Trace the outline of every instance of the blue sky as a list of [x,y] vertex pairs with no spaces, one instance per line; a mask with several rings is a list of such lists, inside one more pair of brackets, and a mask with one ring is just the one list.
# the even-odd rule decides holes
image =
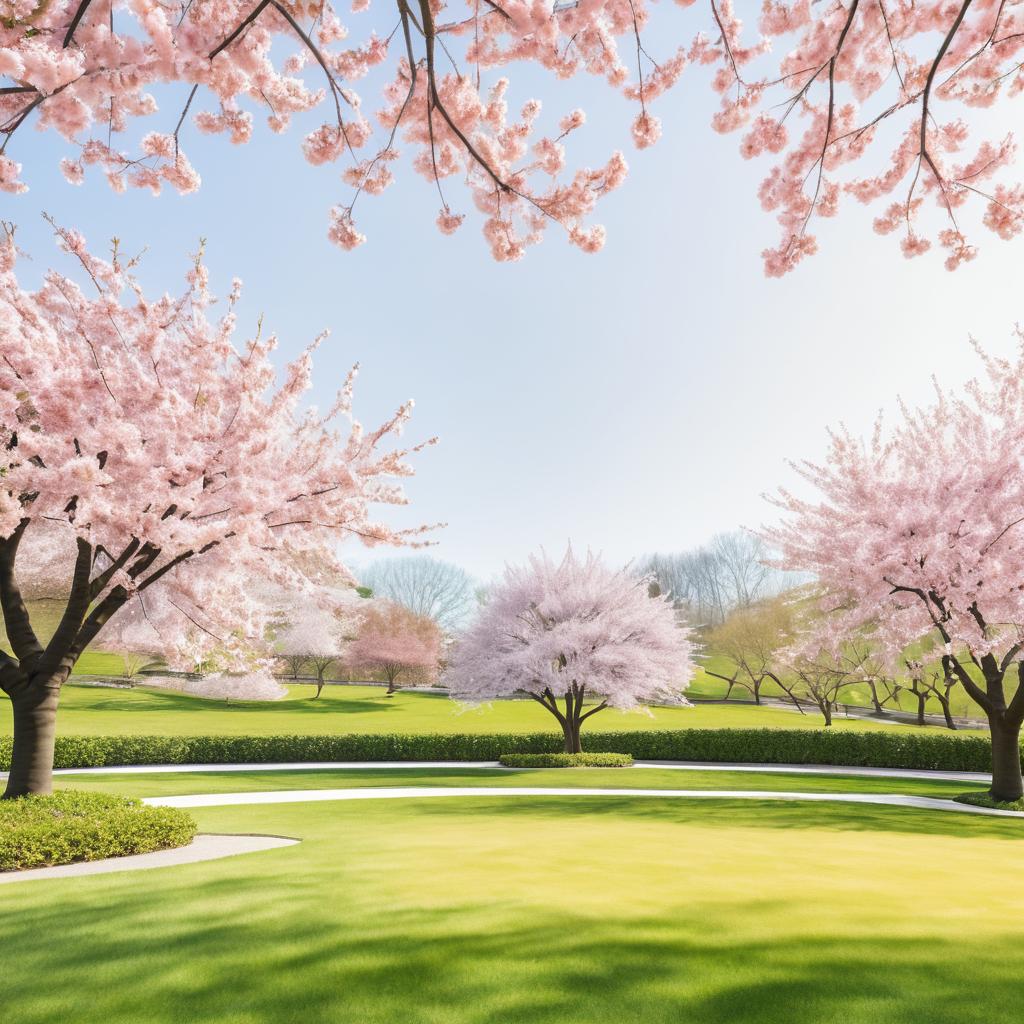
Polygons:
[[[224,294],[233,275],[244,280],[243,323],[250,329],[259,313],[280,338],[282,359],[295,354],[324,326],[333,330],[317,361],[317,401],[324,404],[353,361],[362,363],[355,409],[368,424],[410,396],[418,402],[409,439],[439,434],[442,444],[417,458],[418,475],[407,487],[413,504],[391,520],[404,525],[445,520],[436,553],[485,578],[542,545],[557,551],[569,539],[619,562],[647,551],[684,549],[740,525],[757,525],[773,515],[760,495],[794,479],[784,460],[819,457],[824,450],[826,425],[842,420],[860,432],[899,394],[912,401],[927,396],[931,374],[958,384],[977,369],[966,339],[971,332],[999,352],[1009,349],[1013,324],[1022,315],[1019,287],[1023,248],[980,234],[980,258],[951,276],[935,254],[907,263],[892,240],[873,235],[870,212],[852,204],[819,235],[823,252],[783,281],[764,279],[759,252],[775,240],[775,226],[755,197],[764,166],[739,158],[736,138],[715,136],[708,124],[714,99],[700,82],[687,82],[659,103],[666,135],[656,148],[639,154],[628,143],[629,110],[602,88],[585,85],[542,92],[553,118],[580,104],[590,115],[584,136],[569,158],[597,160],[621,146],[632,168],[629,182],[598,210],[610,238],[603,253],[590,257],[569,246],[556,229],[518,265],[492,263],[468,199],[455,187],[450,205],[469,214],[461,231],[450,239],[436,232],[437,195],[402,162],[398,182],[381,197],[361,199],[358,222],[371,241],[349,254],[326,240],[327,208],[348,194],[336,167],[311,168],[301,158],[299,131],[279,138],[259,124],[253,144],[242,147],[190,133],[184,146],[205,180],[195,195],[113,194],[98,175],[77,190],[63,181],[56,162],[66,151],[58,139],[31,131],[19,136],[11,154],[27,166],[28,195],[0,197],[2,217],[18,222],[18,239],[34,258],[21,269],[27,285],[52,261],[53,246],[40,210],[81,231],[98,247],[116,233],[129,251],[149,247],[140,275],[151,288],[176,290],[200,235],[205,238],[215,289]],[[512,83],[517,104],[541,88],[520,78]],[[177,98],[166,96],[159,128],[178,117]],[[357,566],[371,556],[355,547],[348,554]]]

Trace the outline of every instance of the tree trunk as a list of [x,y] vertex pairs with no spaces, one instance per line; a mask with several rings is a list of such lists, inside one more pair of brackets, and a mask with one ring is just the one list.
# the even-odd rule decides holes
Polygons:
[[316,699],[320,697],[325,684],[322,679],[318,679],[316,686],[316,692],[313,699]]
[[580,734],[580,722],[572,718],[566,718],[563,726],[564,738],[564,751],[571,754],[578,753],[582,753]]
[[917,693],[918,708],[917,711],[917,725],[922,726],[926,725],[925,716],[926,695]]
[[993,714],[989,716],[992,746],[992,777],[991,796],[997,801],[1012,802],[1018,800],[1024,795],[1024,783],[1022,779],[1020,741],[1020,723],[1006,722],[1001,716]]
[[389,677],[388,682],[388,687],[386,692],[386,696],[392,696],[397,690],[396,682],[394,677]]
[[825,727],[831,727],[832,723],[832,712],[831,703],[827,700],[818,705],[824,717]]
[[753,688],[753,693],[755,704],[760,706],[761,702],[761,697],[760,690],[764,680],[764,676],[754,681]]
[[950,703],[948,696],[944,697],[940,695],[935,694],[941,705],[945,721],[946,727],[951,730],[956,731],[957,727],[951,714]]
[[13,746],[11,768],[3,798],[8,799],[31,794],[48,794],[52,792],[52,778],[56,721],[60,684],[52,680],[45,683],[35,683],[11,698],[13,715]]

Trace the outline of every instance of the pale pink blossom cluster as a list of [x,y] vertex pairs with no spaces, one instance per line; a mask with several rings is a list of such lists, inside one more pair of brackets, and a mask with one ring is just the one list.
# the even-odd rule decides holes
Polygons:
[[[1024,636],[1024,417],[1024,338],[1022,334],[1015,358],[997,358],[977,349],[985,372],[960,393],[937,389],[934,401],[920,408],[901,407],[899,420],[887,429],[881,420],[867,443],[842,430],[833,432],[826,462],[794,466],[817,493],[810,499],[783,492],[777,502],[786,515],[782,524],[764,531],[765,539],[781,552],[780,565],[786,569],[813,574],[820,588],[822,614],[808,642],[835,655],[851,637],[868,633],[886,647],[891,664],[901,666],[908,648],[926,641],[951,657],[960,682],[987,712],[1001,714],[1003,676],[1016,678]],[[988,694],[975,683],[974,668],[985,675]],[[1013,704],[1024,717],[1024,686]]]
[[[540,103],[528,100],[518,118],[509,115],[503,96],[506,84],[480,84],[483,73],[524,61],[537,63],[561,79],[583,72],[600,77],[640,102],[643,112],[633,131],[639,145],[650,145],[660,132],[645,106],[675,83],[688,60],[682,51],[658,64],[648,57],[631,73],[619,48],[632,45],[649,18],[645,0],[609,0],[557,5],[511,0],[500,5],[481,0],[455,5],[435,0],[387,5],[373,22],[369,0],[354,3],[344,21],[330,0],[227,0],[170,7],[158,0],[117,0],[101,5],[85,0],[54,0],[46,3],[8,3],[0,20],[0,145],[14,149],[13,136],[28,121],[61,134],[75,150],[60,163],[68,182],[80,185],[90,167],[99,168],[118,192],[132,186],[157,193],[167,184],[184,193],[200,187],[200,177],[185,155],[195,129],[244,145],[254,134],[254,110],[263,111],[271,131],[286,132],[295,116],[323,109],[325,122],[305,135],[303,150],[311,164],[342,162],[349,193],[330,213],[329,239],[351,250],[366,240],[355,224],[353,208],[362,193],[379,194],[394,180],[389,164],[400,141],[412,147],[414,168],[442,189],[441,231],[454,232],[464,215],[451,212],[443,190],[449,177],[465,181],[485,219],[484,232],[497,259],[516,259],[554,222],[581,248],[595,250],[604,234],[587,225],[597,199],[621,182],[625,165],[619,153],[602,169],[572,171],[561,181],[565,158],[552,160],[550,147],[584,124],[580,110],[561,118],[561,136],[545,136],[537,125]],[[383,100],[365,116],[355,84],[386,64]],[[134,152],[119,145],[135,118],[163,116],[162,130],[148,132]],[[23,191],[22,168],[0,148],[0,191]],[[169,85],[182,89],[175,108],[158,111],[155,92]]]
[[[305,408],[316,343],[278,376],[273,335],[236,339],[237,280],[217,319],[204,264],[195,258],[184,294],[147,296],[117,249],[108,261],[94,257],[76,232],[57,230],[60,246],[78,267],[75,277],[49,271],[37,292],[22,290],[15,273],[16,249],[11,235],[0,240],[0,447],[0,560],[12,572],[2,588],[9,635],[20,629],[15,652],[25,668],[36,666],[40,649],[11,594],[20,574],[67,598],[69,633],[50,643],[53,675],[64,676],[84,649],[126,605],[152,628],[153,645],[172,665],[258,668],[272,652],[259,647],[280,608],[266,597],[266,585],[291,595],[322,595],[324,575],[353,584],[337,553],[338,543],[353,537],[367,545],[415,543],[423,528],[396,530],[371,519],[372,506],[406,504],[400,481],[412,473],[408,456],[425,446],[392,447],[412,411],[406,402],[391,419],[369,432],[351,415],[354,369],[329,409]],[[0,670],[19,672],[4,656]]]
[[543,554],[532,557],[524,567],[507,567],[502,580],[491,590],[487,604],[457,644],[444,678],[454,697],[469,702],[480,702],[520,692],[544,699],[549,693],[559,700],[577,686],[613,707],[625,710],[646,702],[664,700],[679,702],[693,675],[694,646],[689,631],[679,623],[669,598],[649,596],[649,581],[626,570],[612,570],[590,553],[581,559],[570,549],[559,562]]
[[374,601],[362,615],[357,634],[346,654],[347,663],[353,668],[362,668],[382,671],[389,683],[389,691],[393,690],[399,675],[410,670],[423,670],[430,674],[436,670],[441,653],[441,633],[436,623],[428,617],[414,612],[397,603],[389,601]]

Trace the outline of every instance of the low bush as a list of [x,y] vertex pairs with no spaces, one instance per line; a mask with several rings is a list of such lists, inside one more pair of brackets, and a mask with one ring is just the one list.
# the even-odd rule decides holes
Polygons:
[[501,754],[499,762],[507,767],[524,768],[602,767],[627,767],[633,765],[633,759],[629,754],[611,753],[587,753],[571,754],[567,753],[511,754]]
[[172,808],[148,807],[138,800],[105,794],[65,790],[46,796],[28,796],[0,802],[0,872],[136,854],[185,845],[194,838],[197,823],[184,811]]
[[[321,761],[444,760],[496,760],[503,754],[560,752],[565,741],[560,733],[414,735],[378,734],[231,736],[57,736],[55,766],[59,768],[96,767],[136,764],[250,763]],[[982,772],[990,768],[991,749],[988,735],[919,734],[896,728],[885,732],[756,729],[656,730],[622,732],[592,732],[584,738],[589,753],[629,753],[637,759],[683,761],[816,764]],[[10,736],[0,738],[0,767],[8,767],[12,750]]]
[[988,791],[974,792],[957,795],[954,800],[961,803],[980,807],[1020,812],[1024,812],[1024,799],[1009,802],[995,800]]

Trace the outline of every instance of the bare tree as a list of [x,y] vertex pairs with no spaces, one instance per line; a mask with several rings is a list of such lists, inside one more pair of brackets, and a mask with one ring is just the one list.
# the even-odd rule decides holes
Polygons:
[[688,551],[673,553],[656,553],[639,560],[637,567],[640,572],[654,574],[661,592],[671,595],[677,605],[685,610],[691,623],[696,626],[713,627],[722,624],[733,609],[749,607],[803,581],[794,574],[783,573],[769,565],[770,553],[761,539],[743,530],[718,534],[707,545]]
[[401,605],[418,615],[433,619],[444,631],[453,631],[463,624],[478,604],[473,578],[459,566],[424,555],[417,556],[388,558],[374,563],[361,573],[362,583],[371,589],[374,597],[387,599]]

